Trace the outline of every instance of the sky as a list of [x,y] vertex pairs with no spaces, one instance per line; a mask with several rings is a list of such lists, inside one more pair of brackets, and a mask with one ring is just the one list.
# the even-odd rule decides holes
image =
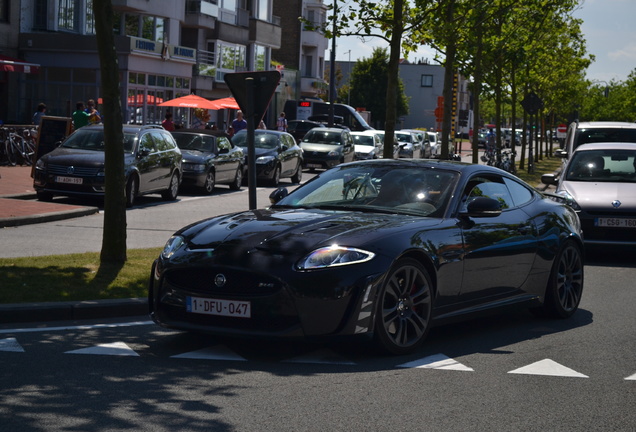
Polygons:
[[[574,12],[573,17],[584,20],[581,28],[587,45],[587,51],[595,56],[595,60],[587,71],[587,78],[594,82],[625,81],[630,73],[636,69],[636,0],[581,0],[579,8]],[[377,38],[370,38],[364,41],[356,37],[337,38],[336,47],[336,61],[354,61],[359,59],[371,57],[374,47],[389,45]],[[414,53],[409,54],[408,61],[416,62],[422,59],[428,59],[432,64],[436,64],[434,60],[435,54],[433,50],[424,47]]]

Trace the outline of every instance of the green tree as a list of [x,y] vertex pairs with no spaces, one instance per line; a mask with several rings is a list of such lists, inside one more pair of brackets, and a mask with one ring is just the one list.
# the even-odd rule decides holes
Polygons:
[[[386,121],[387,105],[384,98],[378,98],[378,95],[383,95],[387,93],[388,81],[386,78],[388,74],[389,60],[388,54],[386,48],[375,48],[370,58],[359,60],[353,67],[350,78],[351,92],[351,105],[359,107],[364,107],[372,113],[372,121],[380,128],[384,128]],[[396,105],[396,117],[408,114],[408,99],[405,94],[403,82],[398,77],[397,82]]]
[[123,119],[120,98],[121,92],[119,78],[119,69],[113,31],[113,9],[111,0],[93,0],[93,4],[97,44],[100,61],[101,81],[101,87],[103,101],[105,156],[105,181],[104,222],[102,246],[100,258],[102,263],[123,263],[127,259],[126,236],[126,209],[123,134]]

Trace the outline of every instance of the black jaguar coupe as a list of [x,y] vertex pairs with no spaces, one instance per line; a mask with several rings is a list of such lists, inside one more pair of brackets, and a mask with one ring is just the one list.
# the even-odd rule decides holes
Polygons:
[[345,163],[323,173],[290,193],[281,187],[271,195],[273,204],[268,208],[214,217],[185,227],[172,236],[153,265],[149,290],[149,303],[152,320],[165,327],[230,336],[288,338],[367,334],[384,350],[397,355],[412,352],[421,345],[432,325],[504,306],[524,306],[541,315],[565,319],[577,311],[584,285],[582,238],[579,219],[573,209],[546,196],[509,174],[493,167],[435,160],[379,160]]

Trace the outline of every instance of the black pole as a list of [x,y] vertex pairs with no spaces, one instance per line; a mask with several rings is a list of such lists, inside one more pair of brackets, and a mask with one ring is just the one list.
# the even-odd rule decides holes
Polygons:
[[249,209],[253,210],[257,208],[256,185],[255,146],[254,148],[255,130],[255,123],[254,118],[255,114],[254,110],[255,88],[254,79],[250,77],[245,79],[246,91],[246,109],[245,118],[247,122],[247,135],[248,157],[248,191]]
[[329,108],[329,116],[328,120],[330,128],[334,126],[334,105],[336,97],[335,96],[335,72],[336,50],[336,22],[337,14],[336,16],[337,9],[336,0],[334,0],[333,17],[333,28],[332,43],[332,47],[330,55],[330,72],[329,95],[329,99],[330,103]]

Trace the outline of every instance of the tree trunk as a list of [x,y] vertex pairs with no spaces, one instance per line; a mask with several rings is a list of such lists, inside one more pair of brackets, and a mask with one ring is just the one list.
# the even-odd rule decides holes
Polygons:
[[124,170],[124,159],[121,99],[118,61],[115,45],[113,29],[113,20],[114,14],[111,0],[93,0],[97,46],[100,60],[101,86],[103,105],[102,109],[104,128],[105,158],[105,173],[104,223],[101,256],[101,263],[123,263],[127,259],[126,236],[126,199],[125,192],[126,182]]
[[399,64],[401,48],[401,41],[403,33],[403,0],[394,0],[394,24],[390,44],[389,62],[387,77],[386,111],[384,146],[383,157],[387,159],[393,158],[394,138],[395,128],[397,120],[397,99],[399,71]]

